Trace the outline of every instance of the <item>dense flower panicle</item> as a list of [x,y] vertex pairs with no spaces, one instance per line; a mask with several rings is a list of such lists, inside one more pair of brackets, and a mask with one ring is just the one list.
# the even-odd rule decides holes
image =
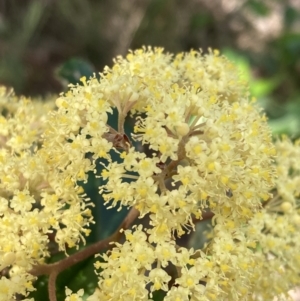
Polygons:
[[[77,138],[71,138],[70,133],[59,132],[60,126],[54,127],[48,142],[61,135],[60,147],[79,137],[84,140],[81,152],[93,152],[93,159],[104,158],[106,162],[100,175],[106,183],[99,189],[109,206],[121,205],[138,208],[142,216],[149,214],[151,228],[142,230],[149,235],[148,242],[141,248],[128,240],[122,245],[117,245],[109,257],[105,255],[106,263],[101,266],[105,269],[100,274],[99,290],[90,299],[117,300],[148,300],[146,285],[150,283],[150,292],[163,289],[167,292],[166,298],[180,293],[203,300],[225,299],[231,295],[233,299],[246,298],[251,294],[251,277],[246,278],[253,269],[256,255],[249,247],[253,242],[248,240],[243,232],[238,230],[260,210],[262,202],[269,199],[275,173],[272,163],[275,152],[265,118],[255,106],[249,102],[246,86],[242,84],[230,63],[216,52],[203,56],[196,52],[175,57],[163,53],[161,49],[148,49],[131,52],[126,58],[118,57],[112,69],[106,68],[99,82],[94,78],[88,81],[83,79],[84,86],[71,87],[71,91],[57,100],[59,109],[54,119],[65,119],[70,114],[77,124],[72,133]],[[181,253],[176,250],[169,252],[165,261],[159,259],[164,250],[172,250],[173,234],[181,235],[193,227],[192,216],[201,217],[203,210],[212,210],[216,227],[223,228],[210,243],[205,256],[196,255],[197,268],[178,260]],[[85,104],[86,100],[90,106],[101,99],[103,117],[98,116],[101,127],[100,133],[91,131],[84,135],[90,120],[86,115],[89,109]],[[170,280],[165,274],[165,269],[171,263],[180,273],[174,278],[177,285],[171,288],[167,285]],[[118,129],[113,129],[105,124],[113,108],[118,111]],[[143,261],[135,247],[146,252],[155,249],[160,251],[148,262]],[[129,114],[134,119],[133,135],[124,132],[124,120]],[[99,135],[96,151],[89,148],[95,135]],[[210,268],[210,273],[198,273],[203,267],[203,259]],[[112,160],[110,149],[119,155],[118,163]],[[68,159],[68,165],[72,169],[74,159]],[[203,73],[198,82],[195,72]],[[140,151],[148,147],[147,154]],[[246,259],[238,253],[247,255]]]
[[[18,99],[6,90],[2,88],[0,109],[2,114],[0,132],[0,217],[1,221],[0,234],[0,269],[2,273],[0,280],[0,300],[11,300],[16,293],[25,295],[34,289],[31,282],[35,279],[29,272],[33,265],[43,262],[50,254],[49,249],[50,235],[54,233],[56,242],[61,250],[65,250],[66,244],[70,247],[77,245],[82,236],[81,232],[88,234],[88,229],[83,229],[90,221],[90,210],[86,208],[87,204],[84,200],[83,190],[68,178],[63,176],[49,164],[51,152],[46,157],[44,149],[41,149],[42,135],[46,129],[46,115],[50,107],[54,107],[53,101],[49,103],[32,102],[25,98]],[[68,203],[69,209],[65,208]]]
[[[62,93],[56,101],[57,110],[50,112],[46,119],[33,110],[35,106],[25,99],[17,100],[23,103],[19,110],[15,105],[13,115],[0,117],[0,146],[0,217],[2,222],[0,240],[0,266],[2,270],[10,266],[10,277],[2,276],[0,280],[0,293],[13,295],[18,292],[25,294],[31,290],[32,276],[28,273],[33,265],[40,263],[49,255],[49,234],[53,234],[58,249],[64,251],[79,244],[89,232],[88,226],[92,221],[90,209],[91,204],[79,183],[88,181],[88,172],[97,173],[101,164],[100,178],[103,184],[99,189],[108,207],[133,207],[139,211],[141,217],[149,215],[149,226],[137,226],[131,230],[125,230],[125,243],[116,243],[95,266],[99,273],[99,288],[87,300],[151,300],[157,291],[163,292],[167,301],[252,300],[270,299],[286,291],[298,281],[299,257],[295,251],[298,246],[296,226],[300,224],[298,201],[298,161],[293,158],[300,151],[286,141],[278,142],[276,146],[278,152],[277,165],[274,165],[275,149],[265,117],[253,102],[249,101],[248,89],[233,64],[216,51],[183,53],[176,56],[163,52],[162,48],[147,48],[128,52],[126,57],[117,57],[112,68],[106,67],[98,80],[95,76],[89,79],[81,78],[81,85],[70,85],[68,92]],[[207,214],[213,215],[210,238],[201,250],[176,246],[176,238],[194,229],[194,221],[202,219]],[[83,290],[73,293],[67,287],[66,300],[83,300]],[[267,290],[269,272],[275,276],[275,291]],[[6,106],[4,99],[13,97],[1,90],[0,104]],[[115,129],[110,120],[110,114],[118,115],[118,124]],[[21,276],[23,281],[19,289],[14,285]],[[280,282],[280,275],[285,275],[287,280]],[[279,177],[275,183],[276,171]]]
[[[257,213],[249,223],[247,230],[247,236],[251,239],[257,242],[256,254],[257,254],[257,262],[262,267],[253,274],[260,280],[254,283],[254,290],[266,300],[271,299],[274,295],[274,290],[279,296],[280,300],[287,300],[287,291],[299,284],[300,278],[299,274],[300,264],[300,256],[299,251],[300,247],[299,232],[300,221],[299,200],[299,182],[300,168],[299,164],[300,156],[299,141],[293,143],[285,137],[278,139],[275,144],[277,154],[276,161],[276,165],[278,177],[276,182],[274,198],[269,201],[261,212]],[[272,286],[269,282],[270,276],[272,279]]]
[[49,229],[48,218],[43,211],[36,208],[39,188],[43,181],[43,176],[34,156],[41,142],[41,135],[45,127],[45,113],[54,105],[50,103],[43,104],[38,102],[34,104],[28,99],[15,97],[12,90],[1,87],[0,92],[0,214],[1,225],[0,230],[0,269],[2,273],[0,280],[0,300],[11,300],[16,293],[25,294],[29,291],[33,290],[32,281],[34,277],[28,273],[34,263],[39,262],[48,255],[47,245],[48,241],[47,233]]

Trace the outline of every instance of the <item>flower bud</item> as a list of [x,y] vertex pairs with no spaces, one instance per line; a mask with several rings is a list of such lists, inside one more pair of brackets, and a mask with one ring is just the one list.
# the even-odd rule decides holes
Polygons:
[[3,268],[11,265],[15,262],[16,258],[16,256],[14,252],[8,252],[7,254],[6,252],[2,258],[2,266]]
[[176,127],[175,125],[175,130],[178,135],[180,136],[184,136],[189,133],[189,131],[190,129],[188,124],[186,123],[179,123]]
[[290,211],[292,208],[292,204],[288,202],[283,202],[280,206],[281,210],[286,213]]

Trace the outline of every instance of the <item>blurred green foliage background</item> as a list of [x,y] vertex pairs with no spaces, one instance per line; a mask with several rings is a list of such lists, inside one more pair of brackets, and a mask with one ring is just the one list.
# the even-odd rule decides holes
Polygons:
[[143,45],[163,46],[169,52],[187,51],[192,48],[205,50],[209,47],[220,49],[240,66],[251,85],[251,91],[259,100],[266,110],[275,134],[287,133],[295,138],[300,135],[300,1],[296,0],[130,0],[107,0],[0,0],[0,83],[13,87],[17,93],[33,96],[61,92],[64,88],[60,79],[72,71],[75,81],[81,75],[103,70],[104,65],[112,65],[112,58],[119,54],[125,54],[129,48],[134,49]]
[[[76,83],[82,75],[90,76],[93,72],[102,71],[105,65],[112,65],[112,58],[120,54],[125,55],[129,48],[134,49],[143,45],[162,46],[168,51],[173,53],[202,48],[205,52],[208,47],[217,48],[237,64],[244,76],[250,83],[251,92],[265,109],[275,136],[286,133],[294,139],[300,137],[300,0],[121,0],[0,0],[0,83],[14,88],[17,94],[35,97],[40,95],[45,97],[65,90],[68,82]],[[95,187],[99,186],[99,179],[91,177],[85,189],[95,203],[94,217],[97,222],[88,243],[96,241],[111,234],[123,218],[124,212],[118,213],[113,210],[108,214]],[[87,293],[92,293],[98,280],[93,271],[92,258],[77,265],[59,277],[57,287],[58,299],[63,301],[64,289],[66,285],[75,290],[84,287]],[[41,277],[37,283],[38,290],[33,294],[38,300],[46,300],[48,279]],[[199,236],[194,236],[194,241],[201,242],[202,230]],[[62,254],[58,254],[52,261],[57,261]]]

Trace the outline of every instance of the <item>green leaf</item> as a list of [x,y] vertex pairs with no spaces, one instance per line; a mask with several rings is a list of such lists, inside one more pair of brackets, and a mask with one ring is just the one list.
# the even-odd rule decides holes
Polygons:
[[61,81],[63,85],[67,86],[69,83],[74,84],[79,83],[82,76],[86,76],[88,78],[92,76],[95,71],[95,70],[92,64],[91,64],[87,61],[81,58],[73,58],[68,60],[60,66],[57,69],[55,73],[56,73],[57,78]]
[[96,260],[94,256],[73,266],[69,269],[63,272],[58,276],[56,288],[57,288],[57,295],[58,301],[65,301],[65,288],[66,286],[72,290],[73,292],[77,292],[82,287],[87,295],[91,295],[94,291],[97,286],[98,278],[94,271],[94,263]]
[[160,301],[164,300],[165,295],[166,297],[166,292],[162,290],[158,290],[160,291],[154,291],[153,294],[153,300],[156,301]]

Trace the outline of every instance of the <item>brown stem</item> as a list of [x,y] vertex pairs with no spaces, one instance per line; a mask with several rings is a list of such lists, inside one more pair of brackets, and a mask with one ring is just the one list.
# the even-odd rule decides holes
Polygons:
[[110,242],[114,240],[116,233],[114,233],[114,234],[107,238],[89,246],[86,248],[76,253],[57,262],[50,264],[38,265],[34,267],[33,268],[30,272],[32,275],[36,276],[47,275],[51,275],[53,271],[57,271],[57,273],[59,273],[72,266],[86,259],[104,249],[108,247]]
[[121,237],[120,233],[120,229],[125,229],[129,228],[132,223],[137,217],[139,215],[139,211],[135,208],[131,208],[131,209],[121,224],[118,228],[112,235],[107,238],[89,246],[88,247],[57,262],[50,264],[38,265],[34,266],[30,272],[33,276],[49,275],[49,282],[48,287],[49,297],[50,301],[56,301],[56,295],[55,282],[58,274],[70,267],[84,260],[106,248],[108,248],[110,243],[114,241],[118,241]]
[[196,130],[198,131],[193,131],[190,135],[189,133],[189,137],[200,135],[204,134],[204,131]]
[[171,171],[172,172],[175,167],[177,167],[178,163],[179,165],[180,160],[175,160],[177,161],[172,161],[167,165],[166,172],[167,170],[166,175],[167,177]]
[[57,301],[56,294],[56,280],[58,273],[55,271],[54,271],[50,274],[48,284],[48,288],[49,300],[52,301]]

